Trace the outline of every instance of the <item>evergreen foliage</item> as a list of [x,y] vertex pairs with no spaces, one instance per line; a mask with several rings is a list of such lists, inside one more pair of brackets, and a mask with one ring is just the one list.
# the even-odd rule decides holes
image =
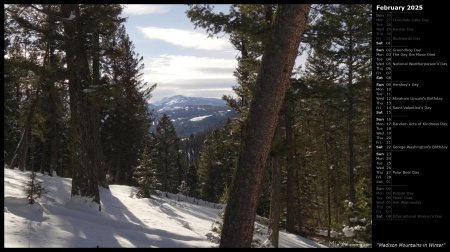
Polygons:
[[183,171],[180,162],[179,141],[180,139],[178,138],[173,125],[169,117],[165,113],[158,123],[156,127],[156,132],[155,136],[156,142],[156,147],[160,164],[159,169],[160,179],[162,182],[162,186],[160,190],[167,192],[173,193],[177,193],[177,187],[181,184]]
[[47,192],[41,184],[41,183],[36,180],[36,174],[35,172],[31,172],[29,178],[30,176],[30,180],[27,183],[26,195],[28,200],[29,205],[30,204],[34,204],[37,198],[41,198]]
[[[317,178],[323,178],[319,182],[321,186],[316,188],[316,196],[315,205],[322,209],[322,214],[317,215],[316,219],[329,229],[341,229],[342,225],[349,225],[348,219],[355,217],[342,206],[345,199],[357,206],[361,206],[358,202],[362,200],[365,204],[371,200],[371,194],[367,187],[371,188],[371,148],[371,119],[370,108],[371,100],[370,96],[371,86],[371,10],[370,5],[341,4],[343,5],[324,5],[319,9],[322,15],[318,16],[315,23],[311,24],[308,37],[312,50],[308,58],[304,74],[300,81],[307,88],[302,99],[298,99],[301,109],[296,110],[300,118],[297,128],[302,130],[313,141],[301,143],[312,158],[310,164],[306,163],[306,167],[313,166],[316,171]],[[298,86],[298,91],[306,90]],[[367,209],[371,209],[371,205],[366,205]],[[320,164],[319,160],[325,160]]]
[[[255,87],[262,58],[278,9],[275,4],[231,4],[229,13],[216,13],[211,5],[200,4],[190,5],[186,13],[195,27],[204,28],[210,37],[228,34],[232,45],[238,52],[237,58],[235,96],[222,96],[228,105],[239,114],[240,119],[230,119],[225,126],[179,140],[168,115],[163,116],[159,122],[154,122],[147,103],[156,87],[143,81],[143,57],[136,53],[134,45],[122,24],[126,20],[120,17],[122,6],[115,4],[7,4],[4,11],[4,159],[10,167],[73,178],[73,195],[91,196],[99,201],[98,186],[107,186],[107,182],[113,184],[134,185],[138,187],[138,197],[153,197],[158,190],[199,198],[212,202],[228,203],[232,182],[235,178],[239,149],[245,147],[243,140],[251,102],[262,97]],[[354,236],[345,239],[371,243],[371,144],[371,6],[366,4],[313,5],[304,39],[300,50],[308,54],[306,63],[297,69],[291,78],[277,126],[279,130],[270,149],[270,166],[265,167],[261,189],[258,195],[257,213],[265,217],[269,215],[271,190],[275,185],[271,175],[276,167],[280,172],[280,176],[279,211],[269,216],[290,231],[300,234],[325,230],[342,232],[343,225],[354,231]],[[39,184],[32,177],[28,197],[30,204],[39,196]],[[83,83],[78,83],[73,73],[79,71],[85,76]],[[64,21],[72,12],[79,16],[71,22]],[[149,133],[152,126],[157,128],[154,134]],[[259,116],[266,119],[267,113]]]
[[[342,203],[346,199],[354,200],[356,206],[360,206],[358,201],[369,202],[371,198],[370,190],[371,182],[371,54],[371,10],[369,4],[319,4],[312,7],[301,51],[308,53],[306,65],[298,68],[295,77],[292,77],[284,106],[280,137],[272,150],[274,157],[278,158],[277,165],[283,167],[281,193],[282,217],[287,217],[288,213],[296,213],[289,223],[294,225],[290,232],[304,233],[334,229],[340,231],[342,225],[349,225],[349,213]],[[276,16],[277,9],[276,5],[258,5],[232,4],[229,13],[216,13],[211,5],[189,5],[187,15],[195,26],[206,29],[210,37],[225,33],[230,35],[230,42],[240,53],[237,58],[238,64],[235,75],[239,84],[233,88],[237,98],[224,96],[229,106],[236,110],[240,116],[240,120],[233,120],[228,126],[231,134],[227,134],[227,144],[216,144],[210,132],[203,150],[199,167],[199,177],[204,186],[203,193],[212,199],[226,195],[218,196],[212,185],[216,184],[212,178],[217,174],[215,148],[210,146],[221,146],[222,150],[229,144],[238,148],[242,143],[241,136],[244,124],[247,119],[249,105],[254,96],[254,85],[262,54],[272,23],[271,15]],[[260,199],[258,208],[263,209],[268,203]],[[369,203],[365,208],[372,209]]]
[[147,103],[151,96],[151,92],[156,88],[156,84],[147,88],[147,83],[142,82],[143,58],[134,52],[134,46],[122,25],[106,44],[117,51],[112,55],[107,55],[105,61],[110,66],[105,69],[105,74],[102,79],[110,89],[103,91],[103,100],[104,106],[101,114],[102,120],[102,141],[106,163],[109,168],[108,172],[114,179],[113,183],[132,185],[131,177],[133,173],[133,169],[137,167],[139,156],[143,151],[143,147],[146,141],[149,137],[149,130],[152,123],[151,112],[148,108]]
[[186,184],[190,189],[187,196],[191,196],[199,199],[201,192],[201,186],[199,178],[199,172],[198,170],[202,147],[203,147],[206,137],[206,133],[201,132],[196,134],[192,134],[187,138],[181,139],[180,144],[180,157],[181,165],[183,168],[183,177]]
[[161,187],[161,182],[158,175],[158,164],[155,157],[154,149],[146,147],[144,147],[143,153],[139,165],[133,173],[133,177],[136,182],[139,191],[135,194],[139,198],[152,198],[152,196],[159,196],[157,189]]
[[235,149],[228,143],[228,132],[226,128],[224,129],[215,128],[208,130],[201,154],[199,165],[199,179],[201,184],[202,182],[201,195],[202,199],[213,202],[219,202],[220,198],[224,194],[224,189],[230,185],[235,165]]
[[[109,168],[109,176],[114,178],[111,182],[131,184],[133,169],[139,165],[138,159],[142,153],[151,123],[151,113],[147,109],[147,102],[156,85],[148,86],[142,80],[142,57],[135,53],[133,45],[121,23],[126,20],[120,17],[122,6],[117,4],[76,4],[72,5],[38,4],[7,4],[4,11],[5,45],[4,51],[6,71],[4,90],[7,98],[5,102],[5,160],[13,167],[17,166],[21,169],[45,172],[73,178],[72,194],[92,197],[96,202],[100,202],[97,184],[107,188],[105,167]],[[70,15],[75,18],[67,19]]]
[[190,189],[190,187],[188,187],[186,181],[183,180],[178,188],[177,188],[179,193],[181,193],[183,195],[188,196]]

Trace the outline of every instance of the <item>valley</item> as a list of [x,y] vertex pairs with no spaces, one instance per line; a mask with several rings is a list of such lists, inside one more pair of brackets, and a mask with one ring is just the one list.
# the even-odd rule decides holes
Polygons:
[[168,98],[166,97],[161,100],[149,104],[149,108],[153,110],[153,116],[155,119],[150,130],[155,133],[157,123],[161,118],[165,114],[169,116],[174,126],[178,136],[182,138],[189,137],[189,135],[207,131],[210,128],[219,127],[223,127],[229,118],[234,118],[238,117],[237,113],[228,106],[227,106],[225,101],[215,98],[189,97],[177,95]]

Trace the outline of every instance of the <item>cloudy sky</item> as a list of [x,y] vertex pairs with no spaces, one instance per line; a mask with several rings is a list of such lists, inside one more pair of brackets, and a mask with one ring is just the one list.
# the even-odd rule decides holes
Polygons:
[[[234,49],[228,41],[228,36],[224,34],[221,38],[208,38],[205,30],[201,28],[196,29],[184,13],[188,9],[187,5],[178,4],[170,5],[142,5],[134,4],[125,6],[122,16],[129,18],[125,24],[128,33],[135,46],[135,52],[144,57],[144,80],[150,84],[157,83],[157,87],[150,102],[159,100],[162,98],[180,94],[188,96],[220,98],[225,94],[230,95],[234,94],[231,87],[237,84],[233,72],[237,64],[236,57],[238,52]],[[229,5],[215,5],[214,10],[228,12]]]

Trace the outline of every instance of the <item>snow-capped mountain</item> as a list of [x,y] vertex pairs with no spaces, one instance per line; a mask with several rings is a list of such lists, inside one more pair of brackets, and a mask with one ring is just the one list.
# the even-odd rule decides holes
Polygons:
[[207,130],[208,128],[224,126],[228,118],[232,118],[237,116],[234,110],[227,106],[224,100],[214,98],[188,97],[180,95],[176,95],[168,98],[166,97],[161,100],[149,104],[149,108],[154,110],[153,115],[155,117],[154,126],[152,126],[151,131],[155,131],[157,122],[159,121],[163,114],[167,114],[172,121],[179,137],[187,137],[192,134]]
[[226,104],[225,100],[213,98],[193,97],[188,97],[181,95],[174,95],[176,96],[162,98],[160,101],[156,101],[152,103],[151,104],[156,107],[160,107],[158,108],[163,110],[161,111],[167,110],[171,110],[188,105],[190,106],[193,105],[202,105],[221,106],[225,106]]

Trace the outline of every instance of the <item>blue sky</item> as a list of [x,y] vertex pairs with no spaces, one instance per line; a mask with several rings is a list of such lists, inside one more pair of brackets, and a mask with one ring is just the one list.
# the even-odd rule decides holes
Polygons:
[[[205,30],[201,28],[195,29],[185,13],[189,6],[182,4],[158,5],[153,4],[143,5],[134,4],[126,5],[121,16],[129,18],[125,24],[128,33],[135,46],[135,52],[144,57],[144,81],[150,84],[158,83],[150,102],[159,100],[165,97],[181,94],[187,96],[220,98],[224,95],[235,95],[231,88],[238,83],[232,73],[237,65],[236,57],[238,53],[228,41],[228,36],[223,33],[221,38],[208,38]],[[213,10],[227,12],[229,5],[216,5]]]

